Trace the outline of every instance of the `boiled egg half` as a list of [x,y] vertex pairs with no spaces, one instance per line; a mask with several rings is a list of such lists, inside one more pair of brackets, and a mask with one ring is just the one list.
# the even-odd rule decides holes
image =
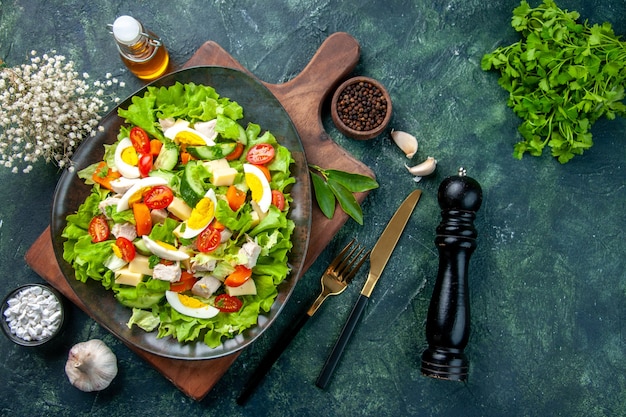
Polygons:
[[188,316],[201,319],[208,319],[216,316],[221,311],[215,307],[205,303],[198,299],[197,298],[171,291],[166,291],[165,293],[167,301],[173,309],[182,314]]
[[167,185],[168,181],[160,177],[145,177],[135,182],[122,196],[117,205],[117,212],[121,212],[129,209],[132,204],[140,200],[143,194],[148,188],[160,185]]
[[142,238],[145,244],[147,249],[153,254],[163,259],[173,261],[183,261],[189,259],[190,255],[167,243],[159,241],[155,241],[146,235],[143,235]]
[[252,200],[256,202],[263,213],[266,213],[269,209],[272,200],[271,189],[268,181],[263,171],[253,164],[244,164],[243,167],[245,176],[245,180],[251,192]]
[[215,145],[214,139],[218,135],[216,133],[210,137],[199,131],[190,127],[188,122],[184,120],[177,120],[173,125],[164,131],[164,136],[172,140],[178,144],[183,144],[191,146],[211,146]]
[[118,171],[123,177],[132,179],[141,177],[140,176],[139,168],[137,167],[138,161],[138,155],[129,138],[123,138],[118,144],[115,151],[114,158],[115,165]]
[[214,189],[209,189],[192,210],[189,218],[185,222],[185,228],[184,232],[180,233],[180,229],[177,231],[182,238],[190,239],[200,234],[211,222],[214,218],[217,205],[216,195]]

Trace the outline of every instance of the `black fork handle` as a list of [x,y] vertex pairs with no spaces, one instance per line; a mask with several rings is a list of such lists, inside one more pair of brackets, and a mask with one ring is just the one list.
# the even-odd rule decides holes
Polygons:
[[311,317],[305,312],[296,320],[288,328],[273,345],[263,358],[247,382],[236,401],[240,405],[244,405],[273,365],[289,345],[297,334]]
[[316,382],[316,386],[323,389],[327,386],[342,356],[344,350],[364,311],[369,299],[366,295],[361,294],[350,315],[323,368]]

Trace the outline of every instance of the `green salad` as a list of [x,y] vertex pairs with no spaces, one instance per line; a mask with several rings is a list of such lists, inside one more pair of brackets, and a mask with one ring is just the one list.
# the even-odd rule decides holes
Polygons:
[[290,273],[288,261],[294,224],[287,216],[292,199],[288,192],[295,179],[289,171],[294,160],[289,150],[278,143],[272,133],[253,123],[242,126],[243,109],[238,103],[220,95],[210,86],[177,83],[169,87],[148,87],[144,96],[135,96],[127,109],[119,109],[117,114],[125,120],[115,144],[105,145],[103,160],[77,173],[93,189],[76,213],[67,216],[67,224],[63,231],[65,260],[73,266],[77,281],[96,280],[113,293],[118,302],[129,308],[128,328],[136,326],[148,332],[155,331],[158,338],[173,337],[182,343],[200,341],[213,348],[256,324],[259,315],[269,311],[278,293],[277,287]]

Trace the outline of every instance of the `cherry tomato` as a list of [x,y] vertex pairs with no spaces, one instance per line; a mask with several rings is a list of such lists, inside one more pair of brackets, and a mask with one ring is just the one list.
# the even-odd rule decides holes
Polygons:
[[235,271],[228,275],[224,282],[225,285],[232,287],[237,287],[242,285],[251,278],[252,273],[251,269],[248,268],[243,265],[238,265],[235,267]]
[[153,165],[153,156],[149,153],[145,154],[141,154],[139,157],[138,163],[138,167],[141,177],[147,177],[152,169]]
[[168,186],[159,185],[151,188],[143,195],[144,202],[148,207],[150,209],[163,209],[169,206],[172,202],[174,198],[173,192]]
[[261,143],[253,146],[248,152],[246,158],[247,161],[252,164],[259,165],[267,164],[269,162],[274,158],[275,151],[272,145],[267,143]]
[[187,271],[182,270],[180,281],[170,283],[170,290],[176,292],[182,292],[186,291],[191,290],[194,285],[197,281],[197,278]]
[[235,149],[229,154],[225,157],[227,161],[232,161],[237,159],[241,156],[243,152],[244,146],[241,142],[237,142]]
[[121,260],[122,258],[125,262],[129,262],[134,259],[136,254],[136,250],[134,245],[129,239],[120,236],[116,239],[115,246],[119,249],[120,253],[119,253]]
[[221,312],[230,313],[239,311],[243,305],[242,301],[238,298],[224,293],[219,295],[215,299],[215,307],[218,308]]
[[271,194],[272,196],[272,204],[277,207],[280,211],[283,211],[285,207],[285,197],[283,193],[281,191],[277,190],[272,190]]
[[95,243],[101,242],[108,239],[110,233],[110,229],[107,221],[104,216],[99,215],[94,217],[90,222],[88,228],[88,232],[92,238],[92,242]]
[[129,133],[129,137],[137,153],[142,154],[150,154],[150,139],[146,131],[139,127],[136,126],[131,129]]
[[199,251],[206,253],[214,251],[219,245],[221,241],[221,231],[214,228],[208,225],[199,235],[196,241],[196,245]]

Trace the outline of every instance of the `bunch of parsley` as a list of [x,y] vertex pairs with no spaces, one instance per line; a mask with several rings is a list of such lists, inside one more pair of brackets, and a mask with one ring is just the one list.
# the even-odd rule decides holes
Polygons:
[[575,11],[570,12],[560,9],[553,0],[544,0],[543,4],[535,8],[530,7],[527,1],[521,1],[520,6],[514,9],[511,23],[514,29],[521,33],[523,39],[507,47],[500,47],[482,57],[481,68],[486,71],[494,69],[500,71],[499,85],[509,92],[508,104],[523,121],[518,129],[523,139],[514,146],[514,157],[521,159],[525,152],[539,157],[546,145],[550,146],[552,155],[564,164],[593,145],[590,128],[602,115],[611,120],[618,116],[626,116],[624,81],[626,77],[626,44],[617,37],[609,23],[591,25],[587,22],[578,23],[579,13]]

